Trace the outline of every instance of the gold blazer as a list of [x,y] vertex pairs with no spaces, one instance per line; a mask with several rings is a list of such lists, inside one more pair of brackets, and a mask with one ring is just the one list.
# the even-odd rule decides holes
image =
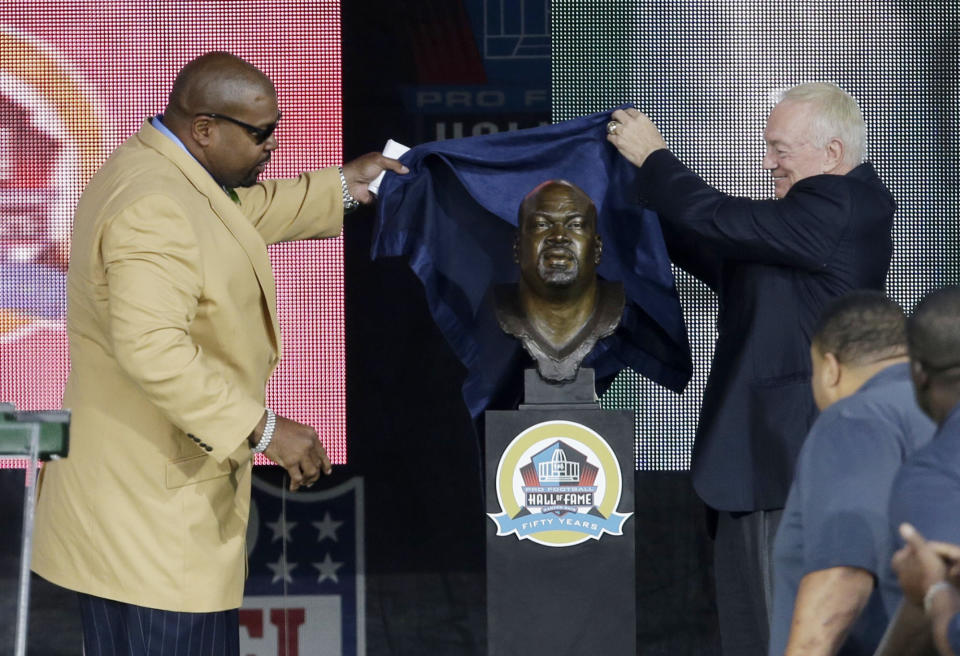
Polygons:
[[210,612],[241,606],[245,568],[245,537],[250,499],[251,451],[246,439],[263,414],[266,382],[277,364],[281,347],[276,312],[276,293],[266,243],[339,235],[343,216],[339,176],[335,168],[302,174],[298,179],[268,181],[237,190],[241,203],[234,203],[200,164],[147,121],[139,132],[118,148],[88,185],[77,206],[68,279],[68,329],[72,364],[63,404],[72,411],[70,457],[44,466],[37,505],[33,570],[62,587],[124,602],[171,611]]

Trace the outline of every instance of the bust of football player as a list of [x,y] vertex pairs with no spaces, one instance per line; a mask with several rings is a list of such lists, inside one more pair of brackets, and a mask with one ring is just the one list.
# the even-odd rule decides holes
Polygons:
[[597,279],[596,269],[601,257],[602,243],[597,230],[597,211],[593,202],[582,189],[565,180],[550,180],[539,185],[526,196],[520,205],[514,253],[522,274],[516,285],[503,285],[497,288],[495,297],[498,322],[504,331],[520,339],[525,349],[536,362],[539,375],[548,382],[562,383],[574,380],[583,360],[599,340],[613,333],[620,321],[624,305],[624,292],[621,284]]

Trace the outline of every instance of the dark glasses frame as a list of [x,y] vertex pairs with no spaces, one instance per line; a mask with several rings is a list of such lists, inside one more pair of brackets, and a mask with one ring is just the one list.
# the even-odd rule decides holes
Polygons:
[[274,132],[282,115],[279,112],[276,121],[264,128],[260,128],[244,122],[227,115],[211,112],[196,113],[194,117],[204,116],[216,119],[226,120],[243,128],[249,132],[254,139],[257,145],[263,144]]

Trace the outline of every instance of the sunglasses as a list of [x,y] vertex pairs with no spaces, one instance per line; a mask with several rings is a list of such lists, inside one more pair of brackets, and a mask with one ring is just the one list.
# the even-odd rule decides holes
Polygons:
[[257,145],[263,144],[272,135],[276,128],[281,117],[279,113],[276,121],[264,128],[260,128],[226,115],[209,112],[196,114],[195,116],[205,116],[216,119],[221,119],[235,124],[243,128],[249,132],[254,139]]

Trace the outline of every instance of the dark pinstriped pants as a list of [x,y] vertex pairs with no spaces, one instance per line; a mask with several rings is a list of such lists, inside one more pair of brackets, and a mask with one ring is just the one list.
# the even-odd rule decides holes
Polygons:
[[237,609],[207,613],[174,612],[147,608],[79,593],[85,656],[239,656],[239,629]]
[[714,571],[720,636],[723,656],[766,656],[768,652],[769,630],[772,611],[773,565],[772,553],[776,531],[783,513],[781,510],[763,510],[746,513],[719,512],[714,547]]

